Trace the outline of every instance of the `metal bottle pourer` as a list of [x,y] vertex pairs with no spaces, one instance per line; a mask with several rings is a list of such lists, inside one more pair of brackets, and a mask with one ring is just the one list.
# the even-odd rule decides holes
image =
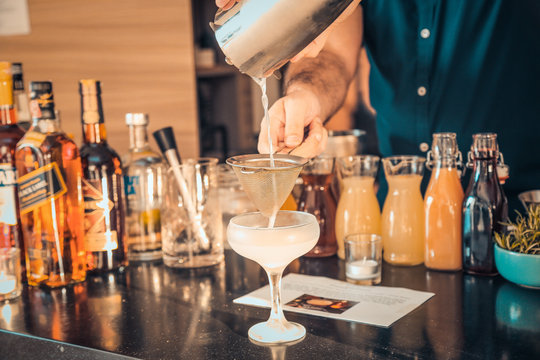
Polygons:
[[333,23],[353,0],[242,0],[228,10],[218,10],[215,16],[214,22],[210,24],[215,33],[216,40],[226,57],[227,62],[234,65],[242,72],[256,78],[264,78],[269,76],[301,51]]

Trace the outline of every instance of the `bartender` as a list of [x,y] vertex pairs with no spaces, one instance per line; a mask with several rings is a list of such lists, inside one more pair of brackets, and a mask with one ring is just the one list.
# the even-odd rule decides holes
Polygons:
[[[458,0],[451,1],[437,0],[363,0],[350,17],[333,28],[319,54],[313,44],[304,52],[298,55],[288,67],[284,82],[284,95],[270,109],[271,137],[274,145],[286,144],[282,151],[308,157],[316,156],[323,151],[327,134],[323,124],[339,109],[345,98],[348,86],[356,73],[360,48],[365,45],[371,67],[369,86],[371,104],[376,111],[376,122],[380,150],[383,156],[410,154],[422,155],[434,132],[456,132],[460,149],[466,158],[475,132],[493,132],[498,134],[499,146],[511,173],[504,187],[511,209],[519,209],[517,195],[523,191],[540,188],[540,60],[540,42],[538,38],[540,19],[540,3],[536,0],[480,0],[476,1]],[[258,146],[259,152],[268,152],[267,127],[263,120]],[[233,1],[215,0],[218,5],[232,5]],[[310,127],[308,138],[303,138],[303,127]]]

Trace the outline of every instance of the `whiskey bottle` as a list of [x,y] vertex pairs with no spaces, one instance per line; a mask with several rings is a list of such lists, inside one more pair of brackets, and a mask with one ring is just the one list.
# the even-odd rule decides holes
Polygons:
[[123,173],[121,161],[117,153],[107,144],[101,96],[101,86],[99,81],[86,79],[79,82],[79,89],[81,100],[81,116],[83,131],[83,144],[81,151],[83,170],[83,189],[85,205],[85,240],[87,252],[87,264],[89,272],[96,273],[120,269],[127,265],[124,210],[125,206],[125,200],[123,186]]
[[162,157],[151,149],[148,140],[147,131],[148,115],[140,113],[127,113],[125,120],[129,129],[130,145],[130,150],[125,159],[124,177],[125,191],[127,201],[126,224],[127,229],[128,259],[138,261],[162,259],[161,222],[160,210],[163,198],[163,192],[165,188],[166,168]]
[[[0,62],[0,200],[0,248],[20,248],[21,266],[24,270],[24,245],[20,225],[20,220],[18,214],[18,205],[15,162],[15,152],[17,144],[24,134],[24,131],[17,126],[17,117],[13,99],[13,88],[11,70],[11,63],[7,62]],[[23,270],[22,276],[25,277],[25,271]]]
[[48,81],[30,82],[31,109],[33,125],[17,145],[16,156],[16,166],[18,178],[18,193],[27,267],[27,278],[30,285],[54,288],[84,281],[86,277],[86,263],[83,226],[84,214],[82,191],[82,170],[80,154],[76,145],[60,128],[55,115],[52,83]]
[[17,112],[17,116],[18,120],[17,123],[25,132],[29,129],[32,123],[32,120],[30,112],[28,96],[25,90],[23,75],[22,63],[12,63],[11,67],[13,76],[13,88],[14,104]]

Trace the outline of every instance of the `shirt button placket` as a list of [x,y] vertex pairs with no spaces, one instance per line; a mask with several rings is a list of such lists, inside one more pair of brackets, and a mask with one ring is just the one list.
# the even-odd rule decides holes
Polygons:
[[432,37],[433,23],[432,15],[434,10],[435,2],[427,1],[420,1],[418,7],[419,16],[418,20],[417,37],[418,60],[416,81],[417,109],[416,111],[417,115],[416,128],[417,144],[430,136],[432,125],[429,120],[429,100],[427,95],[430,88],[429,77],[432,65],[433,47],[434,46]]

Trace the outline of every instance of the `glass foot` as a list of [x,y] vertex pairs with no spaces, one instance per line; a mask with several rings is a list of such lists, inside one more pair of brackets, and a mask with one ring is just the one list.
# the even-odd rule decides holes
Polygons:
[[306,334],[305,328],[301,325],[297,323],[291,322],[280,323],[276,324],[271,321],[266,321],[268,322],[258,323],[250,328],[248,334],[250,339],[257,343],[268,344],[281,344],[296,341],[304,338]]

